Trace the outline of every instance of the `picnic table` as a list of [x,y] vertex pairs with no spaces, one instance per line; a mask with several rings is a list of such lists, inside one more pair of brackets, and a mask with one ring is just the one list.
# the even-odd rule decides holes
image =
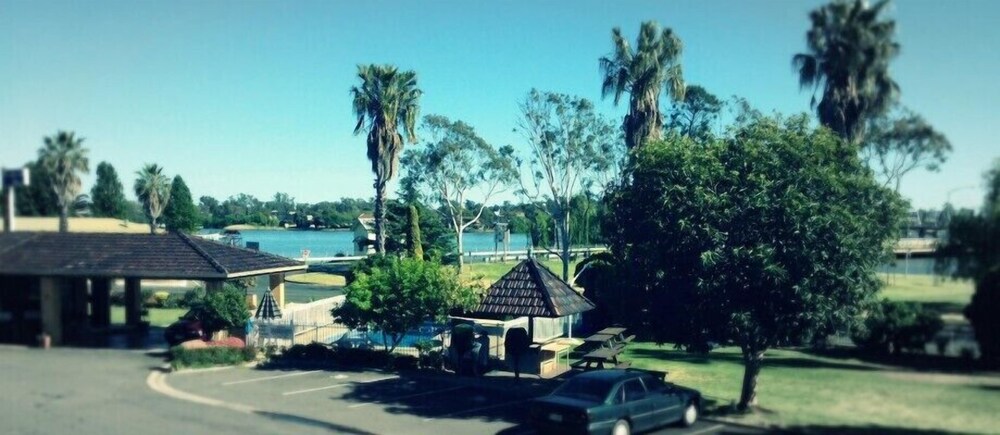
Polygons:
[[605,369],[605,363],[613,363],[616,367],[620,365],[618,358],[619,354],[625,349],[622,347],[615,347],[613,348],[601,348],[588,353],[584,355],[578,365],[582,367],[585,370],[593,369],[595,365],[597,369]]

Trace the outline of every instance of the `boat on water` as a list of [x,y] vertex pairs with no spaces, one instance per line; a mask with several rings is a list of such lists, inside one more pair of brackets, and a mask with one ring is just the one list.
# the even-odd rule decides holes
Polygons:
[[213,241],[233,246],[239,246],[242,241],[242,236],[238,230],[224,230],[220,233],[198,234],[196,236],[204,239]]

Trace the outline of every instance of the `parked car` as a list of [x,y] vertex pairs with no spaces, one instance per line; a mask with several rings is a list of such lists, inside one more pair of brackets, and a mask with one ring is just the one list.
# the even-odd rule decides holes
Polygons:
[[569,379],[549,395],[533,401],[531,408],[531,422],[541,433],[560,432],[621,435],[647,430],[676,422],[688,427],[696,421],[700,412],[701,396],[698,391],[664,382],[663,377],[652,372],[628,369],[613,369],[585,372]]
[[169,346],[175,346],[189,340],[199,339],[204,340],[207,338],[204,332],[202,324],[199,320],[187,319],[182,319],[173,323],[167,327],[164,333],[164,337]]

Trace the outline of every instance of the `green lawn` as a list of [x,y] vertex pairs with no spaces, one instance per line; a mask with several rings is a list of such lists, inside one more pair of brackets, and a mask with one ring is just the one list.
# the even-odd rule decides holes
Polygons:
[[[491,284],[508,272],[518,263],[509,260],[508,262],[482,263],[470,263],[465,265],[462,274],[463,277],[468,279],[480,277],[485,282]],[[546,259],[539,261],[543,264],[558,276],[561,276],[562,270],[562,264],[560,260],[556,259]],[[575,259],[570,261],[570,266],[569,270],[571,275],[574,273],[576,265],[581,260]]]
[[[178,318],[186,313],[188,309],[180,308],[149,308],[149,314],[147,318],[151,326],[165,327],[178,320]],[[111,318],[112,324],[124,324],[125,320],[124,307],[120,306],[111,306]]]
[[893,275],[881,275],[886,283],[886,287],[881,291],[880,295],[891,300],[916,302],[929,305],[944,312],[961,312],[971,299],[974,289],[972,281],[968,280],[955,280],[927,275],[911,275],[907,276]]
[[293,275],[287,275],[284,281],[293,283],[304,284],[328,286],[342,286],[346,285],[346,281],[343,276],[320,272],[312,272],[308,273],[305,273]]
[[[918,429],[963,432],[999,432],[1000,428],[996,423],[996,413],[1000,408],[1000,377],[931,373],[889,369],[851,359],[824,358],[793,350],[776,350],[768,352],[759,381],[758,399],[762,412],[732,418],[748,423],[836,431],[842,426],[888,432],[892,429],[914,430]],[[669,381],[697,388],[704,394],[726,405],[739,397],[743,370],[740,352],[735,348],[718,349],[705,357],[647,343],[635,343],[627,350],[625,359],[631,361],[635,367],[669,371]]]

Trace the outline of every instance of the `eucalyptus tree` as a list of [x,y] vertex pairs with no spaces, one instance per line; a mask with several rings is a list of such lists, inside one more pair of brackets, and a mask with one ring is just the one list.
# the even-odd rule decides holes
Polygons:
[[[353,99],[353,109],[357,122],[354,132],[355,136],[367,129],[367,156],[371,163],[375,179],[374,185],[375,191],[375,219],[376,253],[385,254],[386,183],[398,173],[399,160],[405,141],[416,143],[415,126],[419,113],[419,100],[422,92],[417,86],[416,74],[412,71],[400,71],[393,65],[358,65],[357,76],[361,83],[351,88]],[[400,132],[406,133],[405,138]]]
[[518,175],[513,156],[513,148],[509,146],[496,147],[479,136],[471,126],[459,120],[453,121],[441,115],[427,115],[422,122],[422,131],[430,138],[422,148],[408,150],[403,156],[403,165],[408,174],[402,183],[404,187],[412,186],[438,204],[455,235],[459,269],[463,264],[463,232],[478,221],[492,198],[514,183]]
[[80,173],[89,173],[89,167],[88,150],[82,147],[83,138],[77,138],[74,132],[58,131],[56,135],[44,138],[44,145],[39,150],[39,159],[49,175],[52,187],[55,193],[59,210],[59,232],[68,232],[68,218],[70,209],[76,201],[81,189]]
[[[595,112],[593,105],[589,100],[569,95],[532,90],[520,105],[521,115],[518,128],[527,141],[529,152],[527,162],[530,184],[520,178],[520,193],[534,202],[543,201],[547,206],[547,211],[556,222],[560,252],[556,253],[561,259],[563,264],[562,276],[564,280],[569,278],[570,244],[570,215],[572,199],[581,193],[590,181],[616,159],[606,152],[614,149],[612,144],[620,138],[610,122]],[[522,166],[525,160],[518,158],[517,165]]]
[[163,168],[156,164],[146,164],[141,170],[136,172],[137,178],[134,185],[134,190],[143,208],[143,211],[149,221],[150,233],[154,235],[158,225],[157,221],[163,212],[169,202],[172,182],[170,178],[163,173]]
[[952,149],[951,143],[944,134],[936,130],[921,116],[905,109],[901,109],[890,115],[877,117],[869,121],[868,133],[861,147],[862,156],[869,166],[882,180],[886,186],[892,186],[898,193],[902,177],[913,170],[921,167],[931,171],[937,171],[947,158]]
[[[899,87],[889,74],[889,62],[899,54],[900,46],[895,40],[895,21],[881,18],[881,14],[888,4],[888,0],[879,1],[872,5],[865,0],[835,1],[810,12],[811,28],[806,34],[807,52],[793,55],[793,65],[798,71],[800,87],[813,89],[814,94],[811,103],[815,108],[820,122],[842,138],[858,145],[863,140],[866,120],[887,112],[896,99]],[[816,93],[822,88],[820,100],[816,102]]]
[[660,89],[676,101],[683,99],[685,88],[680,60],[682,49],[682,42],[669,27],[661,31],[657,22],[649,21],[642,23],[635,50],[617,27],[612,30],[613,51],[599,60],[603,78],[602,87],[602,99],[612,95],[616,106],[624,93],[630,94],[629,111],[622,124],[627,148],[633,149],[648,141],[660,138],[663,122],[659,106]]
[[111,217],[125,220],[127,211],[127,200],[124,193],[124,188],[114,167],[109,162],[102,162],[97,165],[96,172],[97,178],[95,184],[91,190],[92,210],[95,217]]

